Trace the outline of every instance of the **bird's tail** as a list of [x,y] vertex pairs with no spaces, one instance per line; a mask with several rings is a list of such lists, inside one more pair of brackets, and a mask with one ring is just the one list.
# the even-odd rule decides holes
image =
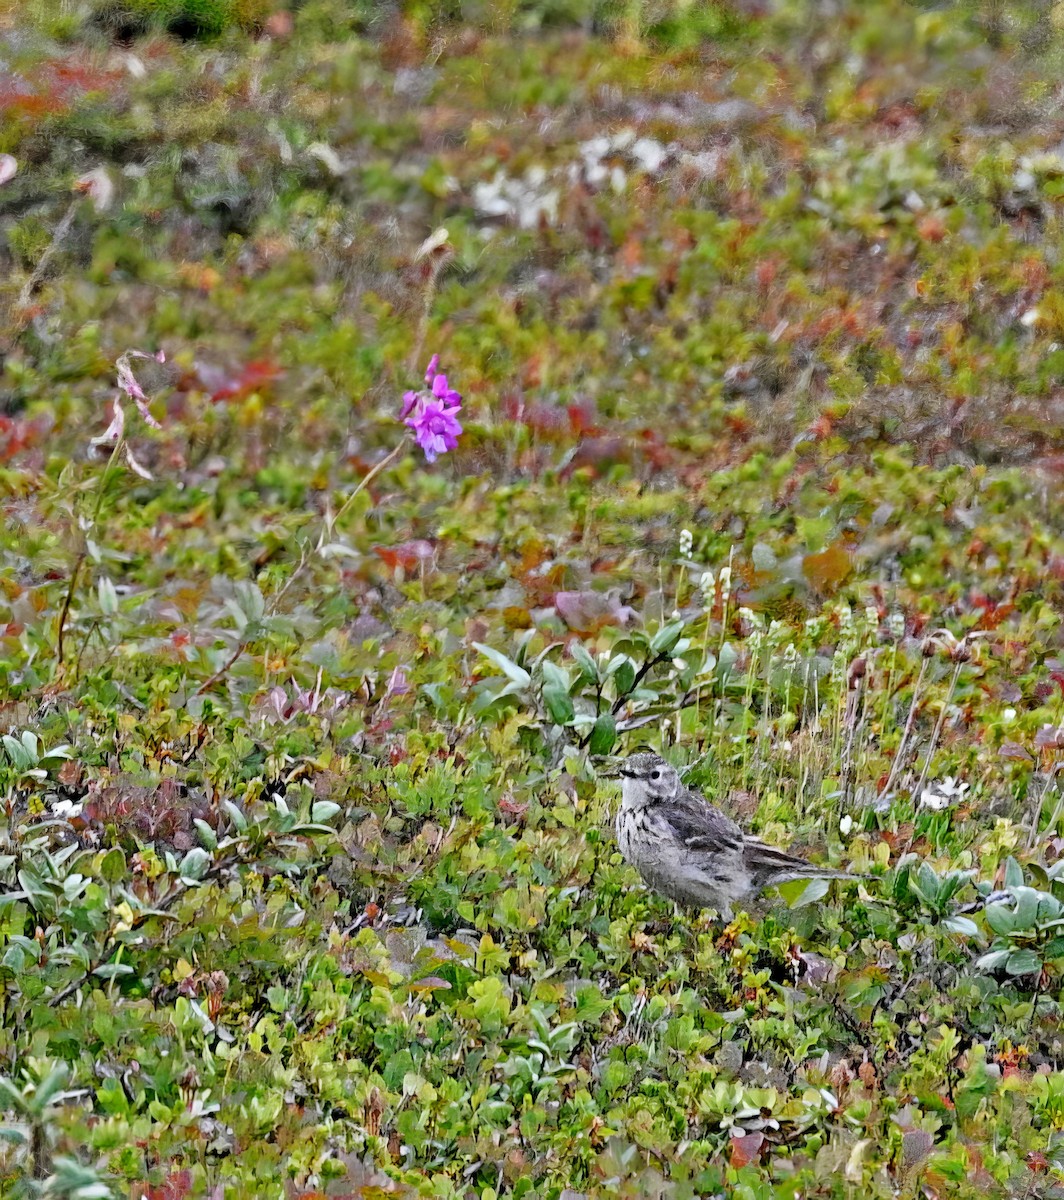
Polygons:
[[744,862],[759,890],[800,879],[816,878],[835,879],[863,879],[865,875],[820,866],[752,838],[744,838]]

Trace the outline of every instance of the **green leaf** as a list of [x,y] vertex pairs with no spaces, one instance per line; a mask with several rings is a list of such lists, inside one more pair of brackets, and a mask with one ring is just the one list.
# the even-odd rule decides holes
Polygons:
[[951,871],[940,880],[938,899],[940,906],[945,907],[947,903],[968,880],[968,873],[960,871]]
[[596,719],[589,742],[589,752],[593,755],[606,755],[611,752],[616,742],[616,722],[612,713],[604,712]]
[[523,688],[527,688],[531,683],[531,677],[528,672],[503,654],[493,648],[475,641],[472,646],[497,667],[513,682]]
[[945,919],[942,923],[944,928],[958,934],[975,937],[979,937],[979,929],[975,922],[966,916],[954,915]]
[[628,696],[634,686],[636,674],[635,664],[629,658],[623,658],[614,671],[616,691],[618,697]]
[[554,722],[559,725],[567,725],[573,720],[575,713],[574,704],[567,690],[552,686],[546,686],[543,690],[543,698],[549,714]]
[[778,885],[777,889],[787,903],[789,908],[794,909],[802,907],[820,900],[827,894],[830,885],[828,879],[820,879],[796,880]]
[[118,847],[112,847],[103,857],[100,864],[100,874],[106,883],[116,883],[125,877],[127,868],[125,856],[122,850]]
[[104,615],[110,616],[116,614],[119,606],[117,593],[113,582],[106,576],[101,576],[97,583],[98,600],[101,611]]
[[1016,901],[1016,907],[1014,917],[1014,929],[1033,929],[1037,918],[1041,896],[1035,889],[1022,886],[1012,888]]
[[0,965],[6,968],[16,975],[20,974],[24,970],[26,963],[26,954],[19,945],[9,945],[0,959]]
[[684,628],[684,621],[674,621],[660,628],[651,639],[650,646],[651,651],[656,654],[663,654],[673,652]]
[[571,682],[568,673],[549,660],[544,660],[540,668],[542,675],[544,688],[566,692],[570,692]]
[[934,908],[939,900],[940,882],[939,877],[927,862],[921,862],[918,870],[915,876],[910,876],[910,885],[913,891],[930,907]]
[[998,949],[988,952],[977,959],[975,964],[978,969],[989,972],[1002,968],[1008,960],[1013,951],[1006,949]]
[[1033,949],[1018,949],[1010,952],[1005,967],[1006,973],[1014,976],[1039,972],[1042,967],[1042,961]]
[[1004,885],[1004,889],[1011,889],[1019,887],[1024,884],[1024,877],[1022,868],[1018,862],[1014,857],[1010,856],[1006,860],[1005,868]]
[[595,684],[599,682],[600,678],[599,668],[595,660],[585,647],[580,642],[573,642],[569,647],[569,653],[576,663],[579,669],[581,679],[590,684]]
[[329,801],[316,801],[311,808],[311,821],[315,823],[324,823],[329,821],[341,811],[341,806],[335,802]]
[[1011,905],[1006,902],[1001,902],[986,906],[984,913],[985,918],[988,925],[995,934],[1006,935],[1020,927],[1016,921],[1014,912]]
[[211,854],[201,847],[194,847],[187,852],[178,868],[178,872],[182,879],[198,882],[204,878],[212,860]]
[[248,823],[247,819],[240,809],[232,802],[228,800],[224,800],[223,805],[238,832],[243,833],[247,831],[248,827]]
[[92,974],[100,978],[107,980],[135,974],[134,968],[131,965],[122,963],[105,963],[95,968]]
[[36,757],[29,754],[21,741],[10,735],[3,735],[1,741],[13,766],[19,771],[24,771],[35,763]]
[[209,851],[213,851],[217,849],[218,841],[217,836],[213,828],[200,818],[194,818],[193,822],[199,834],[204,847]]

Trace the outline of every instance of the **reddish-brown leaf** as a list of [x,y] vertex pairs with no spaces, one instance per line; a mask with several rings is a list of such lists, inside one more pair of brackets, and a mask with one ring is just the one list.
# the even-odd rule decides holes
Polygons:
[[140,1194],[142,1200],[182,1200],[192,1192],[192,1175],[190,1170],[183,1169],[178,1171],[170,1173],[162,1184],[154,1185],[143,1183],[133,1186],[143,1188]]
[[851,555],[844,541],[838,540],[821,552],[805,556],[802,565],[803,573],[809,583],[816,591],[829,595],[834,593],[849,576],[853,568]]
[[765,1135],[760,1132],[737,1134],[733,1131],[731,1137],[731,1151],[730,1162],[733,1167],[740,1168],[748,1165],[758,1159],[765,1141]]
[[407,571],[414,570],[431,560],[435,552],[435,546],[425,539],[415,539],[410,541],[392,546],[375,545],[372,550],[383,562],[393,570],[400,569]]

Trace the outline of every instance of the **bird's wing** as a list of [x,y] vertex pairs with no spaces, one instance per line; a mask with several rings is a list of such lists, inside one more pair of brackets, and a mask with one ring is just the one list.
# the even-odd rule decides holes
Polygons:
[[742,859],[744,840],[740,827],[708,802],[699,793],[684,788],[668,806],[662,806],[662,814],[677,838],[692,851]]
[[795,879],[814,877],[825,878],[855,878],[850,873],[818,866],[802,858],[767,844],[747,835],[744,839],[743,852],[744,861],[751,875],[762,887],[785,882]]

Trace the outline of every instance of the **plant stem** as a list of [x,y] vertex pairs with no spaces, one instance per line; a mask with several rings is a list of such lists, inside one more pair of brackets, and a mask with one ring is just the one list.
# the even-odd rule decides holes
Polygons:
[[410,439],[410,435],[406,434],[386,456],[373,466],[358,484],[341,507],[333,517],[326,517],[323,521],[322,530],[318,541],[317,550],[321,550],[325,543],[326,533],[330,536],[334,527],[346,513],[355,499],[374,478],[399,455]]
[[246,648],[247,642],[241,639],[233,653],[220,668],[209,677],[196,691],[195,695],[201,695],[206,692],[227,673]]
[[[1056,779],[1059,770],[1062,764],[1056,763],[1050,769],[1045,784],[1038,796],[1038,802],[1033,808],[1030,820],[1030,825],[1027,842],[1027,849],[1031,850],[1037,838],[1040,817],[1050,790]],[[1058,800],[1053,813],[1047,826],[1047,832],[1051,831],[1055,826],[1061,814],[1061,810],[1064,805],[1064,796],[1058,796]]]
[[[410,435],[406,434],[400,441],[386,456],[376,463],[357,485],[334,516],[325,515],[315,549],[320,553],[336,525],[345,514],[356,497],[379,473],[395,459],[410,440]],[[300,578],[309,564],[311,556],[304,547],[296,568],[278,591],[271,597],[270,611],[274,613],[281,600],[298,578]]]
[[409,360],[409,365],[412,370],[420,363],[427,334],[432,305],[437,289],[438,280],[444,266],[454,256],[452,252],[433,255],[426,280],[423,304],[414,341]]
[[[57,666],[62,666],[64,659],[64,648],[65,628],[79,574],[88,553],[88,535],[82,530],[81,545],[73,567],[58,622],[56,650]],[[124,439],[121,435],[116,441],[100,478],[96,500],[89,526],[94,529],[99,518],[108,480],[113,466],[124,444]]]
[[921,695],[921,689],[926,672],[929,659],[922,657],[920,670],[914,689],[906,724],[886,782],[880,794],[885,795],[889,794],[892,785],[904,759],[904,755],[914,722]]
[[945,720],[946,712],[955,690],[964,661],[959,659],[955,665],[948,690],[942,704],[938,718],[931,737],[924,763],[914,794],[918,796],[922,791],[928,775],[933,755]]

